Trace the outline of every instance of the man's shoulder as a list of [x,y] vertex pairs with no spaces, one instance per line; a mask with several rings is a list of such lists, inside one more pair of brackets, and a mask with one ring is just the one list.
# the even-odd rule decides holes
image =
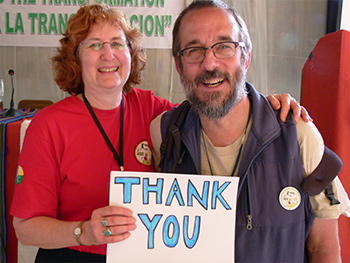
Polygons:
[[323,144],[323,139],[319,131],[313,122],[304,122],[301,118],[296,125],[296,126],[298,137],[299,144],[304,143],[308,143],[308,144],[312,143],[317,144]]
[[166,112],[163,112],[163,113],[159,115],[154,119],[151,122],[150,127],[151,135],[153,134],[151,133],[155,133],[151,131],[154,131],[155,129],[159,129],[160,125],[161,125],[161,121],[162,117]]
[[183,120],[186,118],[189,111],[192,107],[189,101],[187,100],[185,100],[179,105],[173,108],[169,111],[165,112],[164,117],[166,118],[170,118],[175,122],[178,120]]

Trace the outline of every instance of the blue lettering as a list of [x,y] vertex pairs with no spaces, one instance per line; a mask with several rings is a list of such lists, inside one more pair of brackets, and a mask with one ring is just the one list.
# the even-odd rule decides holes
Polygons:
[[191,248],[193,248],[198,240],[200,230],[201,218],[200,216],[196,216],[195,219],[195,225],[193,229],[192,239],[188,237],[188,232],[189,216],[184,216],[184,227],[183,232],[184,236],[184,240],[186,247]]
[[221,195],[223,191],[227,188],[230,183],[231,182],[225,182],[222,186],[218,188],[218,181],[215,181],[213,186],[212,199],[212,209],[216,209],[216,203],[218,198],[222,204],[225,208],[227,210],[231,210],[231,208],[224,198],[223,199],[222,195]]
[[149,204],[149,192],[155,192],[157,197],[156,198],[156,202],[157,204],[161,204],[162,202],[162,195],[163,185],[164,179],[160,178],[157,179],[157,184],[155,185],[149,185],[149,180],[148,178],[144,178],[143,181],[143,204]]
[[195,187],[192,183],[190,179],[188,182],[188,206],[193,206],[193,197],[195,197],[203,207],[207,210],[208,208],[208,199],[209,185],[209,181],[205,181],[203,184],[202,199],[199,195]]
[[138,214],[138,215],[140,219],[147,229],[148,231],[148,249],[153,249],[154,247],[154,232],[162,216],[163,215],[155,215],[152,220],[150,220],[147,214]]
[[[179,238],[180,231],[179,224],[175,216],[174,217],[173,215],[166,218],[163,229],[163,241],[166,246],[172,248],[176,246],[178,242]],[[170,225],[173,225],[172,237],[171,235],[170,230]]]
[[136,178],[132,177],[131,178],[123,177],[115,177],[115,184],[124,184],[123,191],[123,203],[131,203],[131,199],[132,191],[131,186],[134,184],[140,184],[140,178]]
[[165,205],[170,206],[175,195],[177,199],[180,206],[184,206],[185,205],[184,202],[179,185],[177,181],[177,179],[175,179],[172,185],[167,199]]

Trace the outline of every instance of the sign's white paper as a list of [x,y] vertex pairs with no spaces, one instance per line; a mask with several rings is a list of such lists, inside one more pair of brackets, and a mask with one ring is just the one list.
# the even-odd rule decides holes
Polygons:
[[107,254],[107,262],[219,262],[234,262],[234,248],[236,201],[239,178],[212,176],[171,174],[163,173],[121,172],[112,172],[110,184],[110,205],[124,206],[133,210],[137,223],[137,229],[131,232],[131,236],[125,241],[108,245]]

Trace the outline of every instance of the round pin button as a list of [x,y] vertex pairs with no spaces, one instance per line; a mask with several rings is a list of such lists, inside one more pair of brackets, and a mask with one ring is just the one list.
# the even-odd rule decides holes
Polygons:
[[295,187],[289,186],[281,190],[279,197],[279,201],[281,205],[284,209],[289,210],[289,211],[294,210],[300,205],[301,201],[301,197],[300,193]]

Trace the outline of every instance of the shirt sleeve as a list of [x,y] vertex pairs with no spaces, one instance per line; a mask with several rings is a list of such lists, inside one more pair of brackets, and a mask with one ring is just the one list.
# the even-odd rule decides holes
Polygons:
[[27,129],[20,157],[18,162],[17,177],[19,171],[24,179],[16,184],[10,211],[11,215],[21,218],[28,218],[41,215],[44,216],[56,217],[57,213],[59,178],[59,171],[56,156],[54,152],[53,143],[49,141],[46,135],[47,130],[47,126],[44,120],[39,116],[39,112],[32,121]]
[[160,146],[162,142],[161,129],[161,120],[162,114],[161,114],[152,121],[150,126],[150,130],[152,145],[152,153],[155,169],[156,171],[160,171],[159,165],[160,161]]
[[155,95],[154,95],[153,91],[150,91],[151,93],[153,105],[153,115],[152,119],[156,118],[159,115],[166,111],[168,111],[172,109],[172,108],[176,105],[172,103],[165,99],[163,99]]
[[[321,134],[312,122],[306,123],[300,119],[296,127],[297,127],[298,141],[300,146],[300,150],[303,163],[304,172],[306,176],[310,175],[315,170],[322,158],[324,150],[324,143]],[[332,181],[332,185],[335,196],[340,202],[340,204],[331,206],[330,202],[323,191],[315,196],[310,196],[310,200],[314,211],[317,218],[324,219],[337,219],[342,214],[350,218],[350,201],[347,194],[338,177],[337,177]]]

